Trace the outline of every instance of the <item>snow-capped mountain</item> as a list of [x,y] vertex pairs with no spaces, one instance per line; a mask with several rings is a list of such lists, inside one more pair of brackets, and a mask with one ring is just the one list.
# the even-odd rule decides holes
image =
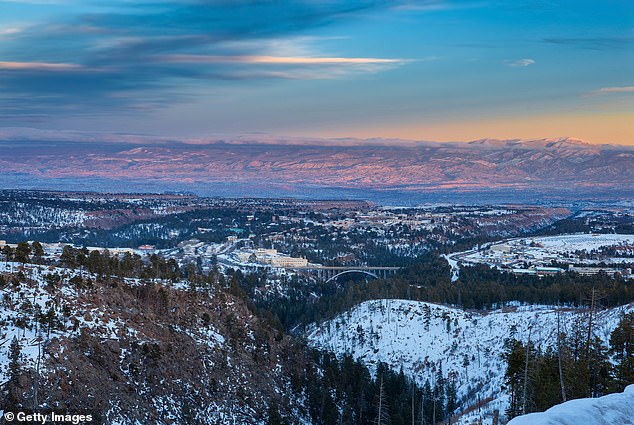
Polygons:
[[154,182],[202,193],[207,184],[233,183],[247,185],[266,184],[270,191],[274,186],[279,193],[291,194],[303,188],[329,188],[341,190],[400,191],[404,193],[498,191],[508,194],[509,188],[555,195],[587,193],[602,194],[626,191],[634,177],[632,163],[634,148],[630,146],[596,145],[569,138],[526,140],[500,140],[486,139],[465,143],[410,142],[398,140],[294,140],[251,137],[165,143],[161,140],[120,138],[125,143],[110,143],[111,138],[104,138],[104,143],[80,143],[81,138],[49,142],[45,139],[20,141],[15,136],[0,135],[0,147],[11,151],[11,155],[0,159],[0,181],[13,186],[37,182],[39,186],[65,187],[81,178],[82,187],[95,189],[98,183],[111,186],[116,182]]

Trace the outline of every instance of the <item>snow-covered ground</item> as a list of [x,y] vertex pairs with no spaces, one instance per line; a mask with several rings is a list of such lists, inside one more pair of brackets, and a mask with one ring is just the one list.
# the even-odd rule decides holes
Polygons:
[[[78,270],[48,266],[39,266],[31,264],[22,265],[14,262],[0,262],[0,271],[22,273],[17,289],[11,281],[4,288],[0,288],[0,384],[6,382],[9,362],[9,346],[15,336],[21,347],[21,362],[25,367],[35,368],[42,353],[40,347],[55,337],[69,337],[78,335],[83,327],[89,329],[93,335],[97,335],[105,339],[119,339],[122,333],[135,335],[140,343],[144,341],[138,330],[125,323],[118,317],[109,317],[104,310],[81,302],[80,291],[70,280],[79,275],[95,280],[96,276]],[[223,345],[225,338],[210,325],[208,329],[200,329],[197,334],[189,333],[192,338],[210,347]],[[52,328],[49,334],[47,326],[39,323],[34,317],[46,315],[49,311],[62,326]],[[47,289],[48,279],[55,275],[61,276],[61,281],[55,285],[56,290]],[[187,282],[176,282],[160,281],[175,288],[187,288]],[[132,285],[138,285],[140,280],[125,278],[125,283]]]
[[[380,361],[388,364],[397,370],[402,367],[404,372],[423,384],[427,378],[432,384],[436,370],[441,366],[445,377],[454,376],[458,387],[458,397],[464,406],[488,398],[493,399],[482,411],[463,418],[465,424],[477,414],[488,416],[494,409],[505,410],[508,400],[502,388],[506,365],[502,357],[505,339],[511,336],[526,342],[530,333],[532,342],[543,347],[554,344],[556,340],[557,310],[549,306],[520,306],[485,313],[473,312],[424,302],[401,300],[375,300],[361,303],[346,313],[340,315],[334,319],[312,327],[307,336],[309,344],[341,354],[349,353],[372,368]],[[627,306],[602,311],[595,314],[595,334],[605,341],[616,326],[622,313],[634,311],[634,303]],[[563,332],[570,330],[575,321],[586,321],[586,313],[580,310],[566,309],[559,312]]]
[[[573,264],[580,263],[591,265],[600,262],[617,264],[622,263],[634,262],[631,256],[634,251],[634,235],[628,234],[568,234],[553,236],[529,238],[525,237],[501,241],[471,250],[452,254],[446,257],[454,271],[460,264],[471,264],[484,263],[496,267],[503,267],[512,268],[524,263],[540,266],[550,265],[553,260],[563,263]],[[619,255],[604,255],[600,252],[609,247],[616,249]]]
[[508,425],[620,425],[634,425],[634,385],[630,385],[621,393],[611,394],[598,398],[590,398],[573,400],[554,406],[546,411],[539,413],[534,413],[515,418],[508,423]]

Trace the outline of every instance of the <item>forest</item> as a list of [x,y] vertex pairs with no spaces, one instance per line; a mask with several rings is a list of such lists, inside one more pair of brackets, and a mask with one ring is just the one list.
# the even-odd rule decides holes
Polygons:
[[634,312],[623,316],[610,336],[609,346],[605,346],[602,341],[591,335],[591,321],[576,322],[569,334],[559,333],[556,347],[538,348],[529,340],[526,344],[519,341],[512,335],[506,340],[504,357],[507,366],[505,380],[510,396],[510,404],[505,414],[510,418],[527,413],[543,411],[554,405],[573,399],[591,397],[600,397],[609,393],[622,391],[629,384],[634,383]]

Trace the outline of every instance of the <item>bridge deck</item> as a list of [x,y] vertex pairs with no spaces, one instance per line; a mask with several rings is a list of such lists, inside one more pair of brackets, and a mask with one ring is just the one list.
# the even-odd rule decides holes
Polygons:
[[368,270],[366,271],[375,270],[386,270],[393,271],[402,269],[402,267],[376,266],[377,267],[371,266],[304,266],[302,267],[285,267],[283,268],[294,270],[332,270],[336,271],[357,270]]

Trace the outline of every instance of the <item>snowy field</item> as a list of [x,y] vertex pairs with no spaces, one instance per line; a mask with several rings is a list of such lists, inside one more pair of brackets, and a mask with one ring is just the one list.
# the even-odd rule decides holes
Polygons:
[[542,246],[540,250],[552,253],[568,253],[578,251],[584,251],[589,252],[594,250],[598,250],[606,246],[634,246],[634,235],[624,234],[573,234],[571,235],[563,235],[535,238],[522,238],[509,241],[508,244],[512,246],[517,247],[533,242]]
[[[511,268],[518,267],[523,268],[524,263],[539,266],[548,266],[553,260],[568,264],[582,264],[591,265],[601,262],[616,264],[634,262],[634,258],[631,257],[634,252],[634,235],[628,234],[569,234],[564,235],[530,238],[520,238],[501,241],[487,246],[483,249],[475,249],[463,252],[451,254],[446,257],[452,267],[456,279],[458,270],[460,264],[471,264],[484,263],[496,267],[504,267]],[[607,248],[613,248],[619,253],[615,255],[601,253]]]
[[[308,333],[309,344],[341,354],[348,353],[374,369],[379,361],[387,363],[397,370],[402,367],[404,372],[413,377],[422,385],[428,378],[432,384],[437,368],[442,367],[444,376],[454,376],[458,387],[458,398],[464,406],[477,402],[477,391],[482,399],[489,397],[493,400],[481,411],[463,417],[461,423],[469,423],[478,416],[489,417],[494,408],[504,412],[508,401],[507,396],[501,389],[505,372],[505,363],[501,357],[505,339],[512,335],[526,342],[530,331],[532,341],[543,348],[556,342],[557,312],[555,308],[547,306],[520,307],[483,313],[477,313],[424,302],[400,300],[376,300],[362,303],[346,313],[312,328]],[[634,311],[634,304],[600,312],[596,315],[595,334],[606,342],[611,332],[616,326],[622,313]],[[563,333],[570,330],[575,321],[585,325],[587,316],[580,310],[565,309],[560,312]]]

